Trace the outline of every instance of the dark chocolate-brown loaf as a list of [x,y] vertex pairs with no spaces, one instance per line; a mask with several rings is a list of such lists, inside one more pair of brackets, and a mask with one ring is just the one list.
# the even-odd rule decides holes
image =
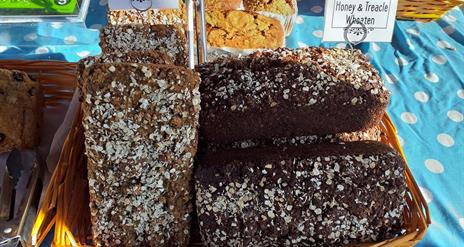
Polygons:
[[198,66],[202,79],[200,90],[202,94],[202,111],[200,117],[200,135],[206,142],[223,143],[253,139],[259,140],[272,138],[332,134],[366,130],[379,124],[389,100],[389,94],[376,70],[369,63],[367,59],[359,50],[314,48],[290,49],[284,48],[260,52],[244,58],[224,58]]
[[383,134],[379,127],[377,126],[364,131],[361,131],[349,133],[343,133],[333,134],[304,136],[275,138],[263,140],[252,140],[238,141],[230,143],[222,143],[222,144],[202,142],[199,143],[199,153],[209,152],[213,152],[230,149],[240,149],[258,147],[276,147],[292,145],[293,146],[314,144],[327,143],[339,143],[361,141],[380,141]]
[[403,207],[405,203],[406,184],[403,174],[404,161],[398,153],[388,146],[378,142],[354,142],[343,144],[326,144],[292,147],[273,147],[232,150],[204,155],[199,159],[199,166],[195,172],[196,205],[203,242],[209,246],[335,246],[370,241],[378,241],[392,237],[401,232]]

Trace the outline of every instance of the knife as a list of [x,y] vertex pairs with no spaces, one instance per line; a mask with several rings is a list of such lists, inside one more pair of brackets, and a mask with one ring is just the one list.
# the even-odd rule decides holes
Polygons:
[[14,199],[16,194],[15,188],[20,178],[23,167],[21,160],[21,153],[17,150],[12,150],[7,159],[6,164],[5,173],[3,178],[2,189],[0,197],[0,220],[10,220],[14,215]]

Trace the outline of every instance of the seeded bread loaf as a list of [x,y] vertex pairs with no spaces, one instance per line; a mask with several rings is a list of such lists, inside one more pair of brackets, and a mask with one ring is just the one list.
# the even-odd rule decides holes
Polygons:
[[189,240],[189,215],[192,208],[191,195],[191,182],[193,162],[197,147],[197,134],[198,116],[200,108],[199,83],[198,75],[187,69],[169,65],[159,65],[117,63],[113,64],[98,64],[91,67],[85,73],[83,91],[83,103],[86,152],[88,157],[88,170],[91,214],[94,243],[98,246],[186,246]]
[[173,65],[174,63],[171,57],[164,52],[155,50],[147,50],[145,51],[131,51],[124,53],[106,54],[102,54],[98,56],[92,57],[88,57],[80,61],[80,69],[86,68],[99,63],[143,63],[162,64],[169,65],[169,64]]
[[200,142],[199,148],[201,153],[208,152],[215,152],[220,150],[237,149],[260,147],[269,147],[294,146],[325,143],[339,143],[361,141],[381,141],[382,133],[379,127],[375,127],[365,131],[361,131],[349,133],[328,134],[319,136],[315,135],[309,136],[285,137],[262,140],[254,140],[238,141],[231,143],[221,144]]
[[199,161],[199,166],[195,172],[196,204],[202,238],[206,246],[340,246],[369,241],[379,241],[393,237],[402,231],[402,213],[405,202],[406,187],[403,172],[403,161],[396,151],[383,144],[375,142],[354,142],[343,144],[325,144],[297,147],[232,150],[204,155]]
[[255,13],[237,10],[227,11],[212,10],[206,12],[207,27],[207,39],[210,46],[223,48],[221,47],[245,49],[270,48],[276,48],[284,46],[285,36],[283,26],[278,20]]
[[141,13],[136,10],[109,10],[107,16],[109,26],[110,25],[119,25],[138,24],[159,25],[157,24],[172,25],[182,25],[186,23],[186,7],[183,0],[179,0],[179,9],[151,9],[147,11]]
[[185,34],[175,26],[171,25],[153,25],[149,26],[135,25],[119,25],[115,26],[109,26],[104,28],[101,33],[100,43],[103,54],[111,54],[120,57],[127,52],[136,51],[149,51],[153,50],[166,53],[173,61],[175,65],[185,66],[187,61],[186,44]]
[[36,147],[39,143],[39,129],[42,118],[42,110],[43,96],[39,82],[32,80],[26,73],[21,71],[0,69],[0,153],[7,152],[16,149],[28,149]]
[[269,12],[282,15],[292,15],[296,13],[296,10],[297,4],[296,0],[243,0],[244,6],[246,10],[254,12]]
[[369,64],[368,60],[359,50],[308,48],[294,50],[283,48],[276,50],[257,53],[249,57],[237,58],[224,58],[200,65],[197,70],[201,73],[202,81],[200,90],[202,95],[202,111],[200,117],[201,137],[205,142],[220,143],[228,143],[245,140],[264,140],[274,138],[332,134],[348,132],[363,131],[378,125],[384,113],[389,100],[389,94],[376,70]]
[[80,87],[82,84],[82,78],[86,76],[83,74],[86,70],[85,69],[90,67],[96,64],[105,63],[145,63],[170,65],[174,64],[174,63],[171,57],[164,52],[153,50],[149,50],[145,51],[136,51],[124,53],[106,54],[102,54],[98,56],[92,57],[88,57],[79,61],[78,72],[79,77],[79,81]]

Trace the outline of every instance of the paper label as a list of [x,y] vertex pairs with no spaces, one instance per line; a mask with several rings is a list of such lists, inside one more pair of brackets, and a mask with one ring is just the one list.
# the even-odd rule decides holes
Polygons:
[[13,14],[18,15],[32,15],[36,14],[53,15],[57,15],[74,14],[78,9],[78,0],[46,0],[42,1],[30,0],[0,0],[0,14],[5,15]]
[[395,23],[398,0],[326,0],[325,11],[325,17],[323,41],[346,41],[356,44],[362,42],[391,42]]
[[109,8],[113,10],[131,10],[136,9],[140,10],[155,9],[178,9],[179,7],[179,1],[177,0],[109,0]]

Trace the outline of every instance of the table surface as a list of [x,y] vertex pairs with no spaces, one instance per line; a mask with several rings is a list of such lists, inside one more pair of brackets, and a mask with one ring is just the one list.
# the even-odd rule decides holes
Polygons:
[[[361,44],[358,48],[368,55],[381,74],[392,94],[392,99],[388,111],[397,127],[399,136],[411,169],[430,207],[432,223],[424,239],[418,246],[464,246],[464,175],[464,67],[464,8],[455,8],[447,13],[442,19],[428,23],[421,23],[410,21],[397,21],[392,43],[372,43]],[[3,25],[0,31],[0,59],[52,59],[76,61],[86,56],[100,54],[98,31],[106,22],[104,16],[107,6],[107,0],[94,0],[91,5],[89,15],[86,22],[88,29],[82,24],[44,23],[33,25]],[[319,0],[313,1],[299,1],[299,14],[292,34],[287,40],[287,45],[292,48],[309,46],[346,47],[345,43],[322,43],[324,2]]]

